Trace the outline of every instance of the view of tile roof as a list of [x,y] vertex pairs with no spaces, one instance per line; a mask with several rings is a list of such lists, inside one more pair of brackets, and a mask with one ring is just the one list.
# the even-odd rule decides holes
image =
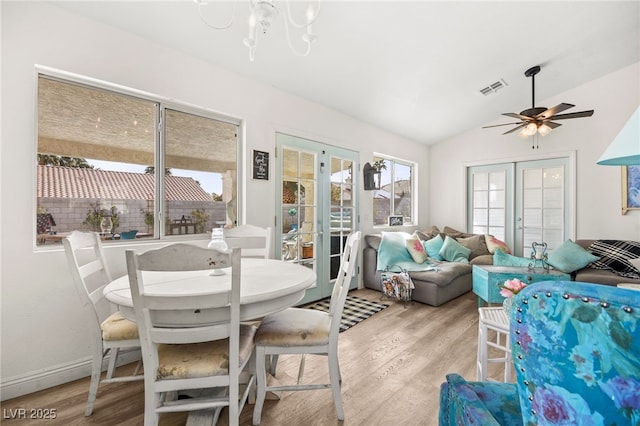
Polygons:
[[[101,199],[124,199],[147,200],[154,198],[154,176],[150,174],[101,170],[95,169],[37,165],[37,198],[78,198]],[[166,199],[173,201],[211,201],[212,197],[191,177],[165,176]]]

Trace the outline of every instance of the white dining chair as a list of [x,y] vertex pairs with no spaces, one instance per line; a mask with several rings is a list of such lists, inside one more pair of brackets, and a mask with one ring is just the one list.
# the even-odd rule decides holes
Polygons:
[[[267,391],[294,391],[324,389],[331,388],[338,420],[344,420],[344,413],[341,395],[341,377],[338,358],[338,339],[343,309],[357,262],[357,255],[362,232],[356,231],[348,237],[331,297],[329,312],[325,312],[302,308],[292,308],[264,317],[255,337],[256,355],[257,393],[253,416],[253,425],[260,425],[262,408]],[[266,361],[282,354],[310,354],[327,356],[330,384],[301,384],[304,365],[304,356],[300,366],[297,383],[292,385],[266,386]],[[272,365],[271,372],[275,370]]]
[[[124,376],[114,377],[119,354],[134,350],[140,351],[140,344],[136,323],[125,318],[106,300],[103,294],[104,287],[111,282],[112,278],[104,258],[100,235],[94,232],[86,232],[74,231],[67,237],[62,240],[69,268],[85,314],[85,318],[90,331],[92,358],[92,368],[87,405],[85,411],[85,416],[90,416],[93,411],[98,389],[100,383],[107,383],[138,380],[142,380],[144,376],[138,375],[141,365],[140,361],[132,376]],[[106,377],[101,381],[102,363],[108,354],[109,360]]]
[[[172,244],[164,247],[137,254],[132,250],[126,250],[127,267],[135,314],[141,338],[145,376],[145,426],[153,426],[158,424],[160,413],[209,410],[213,412],[212,421],[216,422],[222,408],[229,407],[229,425],[238,425],[239,415],[255,383],[255,347],[253,341],[257,326],[240,324],[241,249],[220,251],[184,244]],[[206,295],[182,296],[155,296],[144,288],[145,273],[206,270],[214,267],[218,269],[231,268],[231,286],[227,290]],[[162,311],[188,310],[197,314],[203,310],[219,309],[215,322],[204,317],[201,325],[186,326],[156,323],[155,313]],[[180,392],[199,390],[196,394],[186,398],[180,398]],[[219,278],[211,275],[211,287],[215,286]],[[240,382],[241,374],[243,389]]]
[[269,259],[273,258],[273,228],[269,227],[265,228],[249,224],[245,224],[232,228],[224,228],[224,238],[229,248],[242,248],[242,257],[253,257]]

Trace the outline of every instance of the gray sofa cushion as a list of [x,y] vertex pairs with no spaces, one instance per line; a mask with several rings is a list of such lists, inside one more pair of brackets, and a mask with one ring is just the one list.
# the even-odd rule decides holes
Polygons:
[[482,233],[481,235],[476,235],[469,237],[461,237],[457,238],[458,242],[465,247],[471,250],[471,252],[469,256],[469,260],[472,260],[477,257],[483,255],[487,255],[491,254],[488,249],[485,241],[485,237]]
[[468,264],[456,262],[449,262],[445,261],[441,262],[437,261],[431,261],[436,266],[437,270],[433,271],[417,271],[409,272],[412,279],[415,280],[430,282],[434,283],[439,287],[444,287],[450,284],[456,278],[466,274],[470,274],[472,270],[472,266]]
[[621,283],[640,283],[640,280],[636,279],[621,277],[608,270],[604,270],[589,268],[584,268],[577,271],[575,274],[574,280],[583,282],[605,284],[614,286]]

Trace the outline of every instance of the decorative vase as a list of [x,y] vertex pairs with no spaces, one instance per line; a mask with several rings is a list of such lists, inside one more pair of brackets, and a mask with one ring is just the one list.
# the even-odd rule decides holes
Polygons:
[[111,217],[103,217],[100,224],[101,232],[104,235],[110,234],[112,233],[113,223]]
[[[229,249],[224,238],[224,232],[223,228],[214,228],[212,231],[212,238],[208,245],[208,248],[223,251]],[[216,276],[226,274],[222,269],[213,268],[209,275]]]
[[513,298],[509,297],[503,300],[503,308],[508,318],[510,315],[510,314],[512,307],[513,302]]

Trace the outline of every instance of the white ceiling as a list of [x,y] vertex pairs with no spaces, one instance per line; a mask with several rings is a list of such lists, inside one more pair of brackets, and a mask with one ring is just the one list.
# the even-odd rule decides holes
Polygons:
[[[259,35],[255,62],[250,62],[242,41],[247,32],[248,0],[238,1],[236,23],[229,30],[217,31],[206,27],[197,15],[197,7],[192,0],[177,1],[100,1],[54,2],[64,8],[131,32],[288,92],[321,104],[389,131],[426,144],[435,143],[475,127],[514,121],[499,113],[520,111],[531,107],[531,80],[524,76],[524,70],[539,64],[543,69],[536,77],[536,106],[552,107],[538,102],[624,67],[640,60],[640,1],[467,1],[323,1],[318,19],[313,28],[319,39],[308,57],[297,57],[288,49],[284,32],[283,13],[279,15],[266,37]],[[232,7],[226,2],[212,1],[209,7],[220,24],[229,19]],[[478,90],[503,78],[508,86],[489,96],[481,95]],[[306,2],[294,2],[293,9],[301,18]],[[590,105],[577,105],[566,113],[592,109]],[[487,130],[501,133],[500,128]],[[561,102],[574,103],[571,98]]]

